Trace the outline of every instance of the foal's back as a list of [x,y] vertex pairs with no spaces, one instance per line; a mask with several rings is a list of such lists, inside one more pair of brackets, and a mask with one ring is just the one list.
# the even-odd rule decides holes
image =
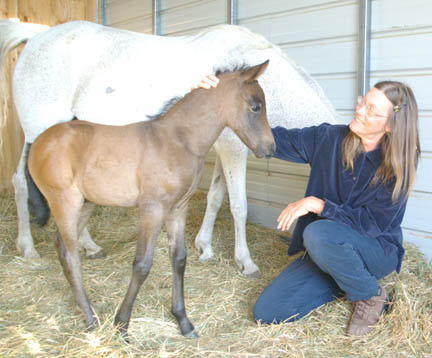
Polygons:
[[112,126],[96,124],[79,120],[59,124],[52,127],[39,136],[32,146],[32,151],[38,153],[38,158],[29,158],[29,167],[37,185],[44,193],[44,183],[60,192],[66,189],[77,189],[87,200],[101,205],[124,206],[136,206],[140,196],[144,196],[149,200],[159,200],[167,191],[174,195],[176,190],[182,192],[181,181],[188,181],[179,170],[173,173],[179,166],[185,166],[189,168],[192,163],[182,163],[182,153],[166,143],[167,138],[155,129],[157,122],[146,122],[136,123],[125,126]]

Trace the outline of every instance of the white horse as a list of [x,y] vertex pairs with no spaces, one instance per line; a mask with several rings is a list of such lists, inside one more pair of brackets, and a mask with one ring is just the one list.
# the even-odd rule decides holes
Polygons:
[[[231,68],[237,65],[252,65],[270,59],[270,65],[259,81],[265,93],[270,126],[300,127],[326,122],[336,122],[336,112],[317,83],[283,54],[281,50],[263,37],[239,26],[223,25],[209,29],[195,36],[161,37],[121,30],[83,21],[65,23],[46,30],[5,20],[0,22],[0,51],[3,58],[20,43],[27,42],[17,62],[13,78],[13,97],[24,134],[26,143],[32,143],[39,134],[56,123],[68,121],[75,117],[91,122],[120,125],[149,119],[160,111],[166,100],[186,93],[206,75],[220,69]],[[246,240],[245,227],[247,215],[247,202],[245,184],[248,149],[228,128],[221,135],[214,146],[217,156],[203,224],[195,240],[195,246],[201,253],[200,259],[204,261],[213,257],[211,242],[215,219],[227,188],[235,226],[235,260],[243,274],[247,276],[259,275],[259,269],[251,259]],[[24,174],[24,151],[13,179],[19,222],[19,232],[16,243],[18,249],[25,258],[40,257],[34,247],[30,229],[27,201],[28,197]],[[104,251],[93,242],[86,228],[80,239],[81,244],[86,250],[88,256],[100,256]]]

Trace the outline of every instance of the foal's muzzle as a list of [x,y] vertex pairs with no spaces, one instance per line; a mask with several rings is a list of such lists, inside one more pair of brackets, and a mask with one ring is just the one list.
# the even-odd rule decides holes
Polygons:
[[255,154],[257,158],[264,158],[268,159],[272,157],[272,156],[276,150],[276,145],[274,141],[273,142],[267,145],[258,145],[258,146],[254,154]]

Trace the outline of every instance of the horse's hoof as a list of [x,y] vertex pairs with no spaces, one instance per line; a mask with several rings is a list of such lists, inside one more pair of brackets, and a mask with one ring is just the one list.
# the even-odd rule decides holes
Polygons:
[[35,249],[30,249],[32,250],[26,250],[22,251],[22,254],[23,258],[30,260],[34,259],[38,259],[41,257]]
[[214,259],[214,255],[212,253],[208,254],[210,253],[204,253],[200,255],[199,260],[202,262],[206,262],[210,261]]
[[199,338],[199,336],[195,330],[193,330],[188,333],[184,334],[184,337],[190,339],[194,339]]
[[252,272],[248,273],[250,272],[244,272],[243,270],[242,274],[244,277],[251,278],[260,278],[262,277],[262,273],[258,270]]
[[94,259],[105,258],[106,256],[106,254],[102,248],[101,250],[100,250],[95,253],[86,255],[87,258],[90,259]]

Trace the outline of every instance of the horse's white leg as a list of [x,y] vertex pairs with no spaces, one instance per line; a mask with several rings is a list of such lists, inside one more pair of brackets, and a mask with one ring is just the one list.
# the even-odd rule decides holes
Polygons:
[[13,176],[13,183],[15,190],[15,197],[18,219],[18,235],[16,239],[16,245],[17,249],[22,256],[27,259],[38,258],[40,257],[35,248],[34,245],[30,227],[30,217],[28,207],[28,190],[24,172],[25,164],[25,150],[23,150],[17,169]]
[[244,145],[241,150],[228,150],[218,151],[222,166],[229,195],[231,212],[233,216],[235,227],[235,260],[244,276],[255,277],[259,277],[261,274],[257,265],[252,261],[246,240],[247,199],[246,188],[246,173],[248,150]]
[[219,156],[217,156],[213,172],[211,183],[207,197],[207,204],[204,218],[200,229],[195,241],[195,246],[201,253],[200,260],[205,261],[213,258],[214,254],[211,245],[213,230],[216,217],[222,203],[226,190],[225,180]]
[[87,227],[85,227],[82,231],[79,237],[79,245],[86,250],[86,257],[92,259],[105,257],[106,255],[103,249],[94,242],[91,237],[89,232],[88,231]]

